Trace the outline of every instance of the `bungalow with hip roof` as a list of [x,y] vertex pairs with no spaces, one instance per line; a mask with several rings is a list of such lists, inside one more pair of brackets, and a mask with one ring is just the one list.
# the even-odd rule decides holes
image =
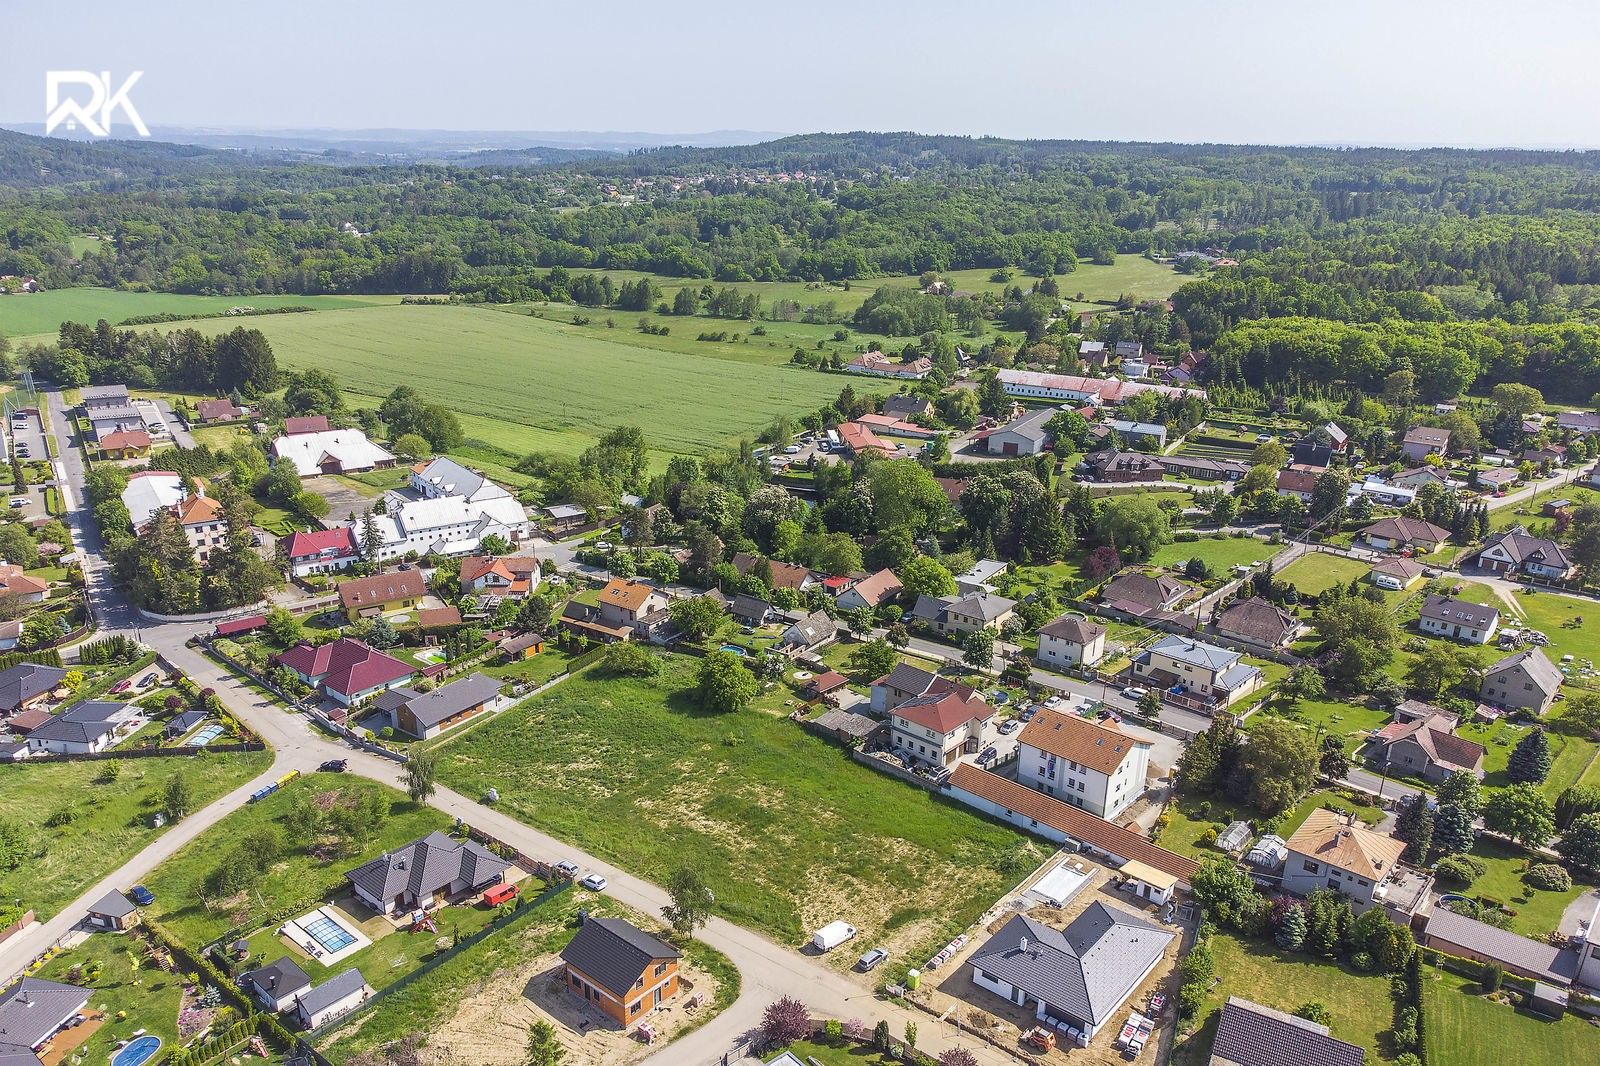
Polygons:
[[[790,589],[798,593],[806,591],[817,584],[817,580],[806,567],[778,560],[766,559],[771,579],[768,584],[771,589]],[[760,566],[763,557],[744,552],[737,552],[732,560],[732,564],[741,577],[746,577]]]
[[919,762],[939,767],[951,765],[964,753],[977,753],[991,738],[995,709],[973,692],[953,687],[914,697],[894,707],[890,714],[891,746],[895,753],[910,762]]
[[500,883],[511,864],[474,840],[458,840],[436,831],[347,871],[345,876],[358,898],[382,915],[397,915],[416,909],[430,910],[455,897],[476,893]]
[[1301,631],[1303,626],[1296,616],[1269,602],[1257,597],[1251,597],[1236,602],[1216,616],[1214,624],[1219,634],[1241,641],[1267,647],[1280,648],[1287,646]]
[[1449,487],[1451,479],[1442,468],[1424,465],[1411,468],[1401,472],[1390,479],[1392,484],[1416,491],[1431,483],[1441,487]]
[[300,995],[295,1006],[297,1020],[308,1031],[314,1030],[331,1021],[352,1011],[374,993],[373,989],[368,985],[359,969],[352,967]]
[[1467,772],[1483,778],[1482,764],[1486,752],[1483,746],[1455,735],[1457,720],[1450,716],[1441,714],[1407,721],[1397,720],[1380,730],[1373,740],[1372,762],[1380,762],[1388,768],[1412,773],[1431,783],[1440,783],[1455,772]]
[[1521,481],[1521,474],[1515,467],[1503,467],[1479,471],[1476,475],[1476,480],[1479,487],[1492,492],[1500,492]]
[[1032,412],[987,432],[984,438],[985,450],[988,454],[1009,456],[1032,455],[1045,451],[1048,446],[1048,435],[1045,429],[1046,422],[1057,413],[1053,408],[1045,408]]
[[232,421],[243,417],[246,411],[228,399],[200,400],[197,405],[197,418],[202,423],[212,423]]
[[500,694],[501,681],[476,672],[469,676],[427,692],[419,692],[409,687],[391,689],[377,696],[372,704],[376,709],[387,714],[396,730],[417,739],[430,739],[487,711]]
[[884,398],[882,409],[883,413],[901,419],[907,419],[920,415],[926,415],[932,413],[933,405],[927,398],[907,393],[901,393]]
[[680,952],[623,919],[592,917],[582,923],[577,934],[561,952],[564,982],[569,990],[625,1029],[678,994]]
[[1126,1002],[1162,961],[1176,934],[1118,907],[1096,900],[1064,929],[1057,929],[1017,913],[969,958],[974,983],[1020,1007],[1034,1006],[1036,1018],[1057,1027],[1063,1025],[1078,1032],[1077,1044],[1086,1047],[1103,1027],[1114,1021]]
[[51,1039],[68,1026],[88,1004],[91,994],[88,989],[29,976],[25,976],[0,993],[0,1061],[7,1066],[36,1066]]
[[14,603],[40,603],[47,597],[49,587],[48,583],[27,575],[21,566],[7,562],[0,562],[0,601],[8,601]]
[[1168,635],[1155,643],[1134,661],[1133,672],[1135,677],[1154,684],[1164,690],[1174,690],[1220,709],[1225,708],[1258,688],[1262,680],[1261,670],[1243,661],[1242,653],[1177,635]]
[[416,608],[427,593],[427,584],[420,569],[411,568],[342,581],[338,588],[340,604],[348,620],[353,623],[362,617],[375,617],[395,610],[408,610]]
[[921,623],[943,635],[962,635],[982,629],[999,630],[1015,615],[1016,601],[988,593],[974,593],[963,596],[930,597],[920,596],[908,617],[912,621]]
[[274,440],[271,447],[274,458],[290,460],[301,478],[332,474],[349,473],[394,466],[395,456],[373,442],[359,429],[341,429],[317,432],[285,434]]
[[1409,546],[1430,553],[1438,549],[1449,537],[1449,531],[1421,519],[1400,516],[1381,519],[1359,531],[1358,538],[1375,549],[1387,551],[1397,551]]
[[1077,715],[1041,708],[1018,736],[1018,782],[1061,799],[1102,819],[1114,820],[1144,794],[1152,743],[1134,738],[1115,726],[1101,724]]
[[13,714],[44,701],[63,683],[66,673],[64,669],[33,663],[19,663],[0,672],[0,713]]
[[298,577],[334,573],[360,562],[362,557],[355,530],[345,525],[330,529],[313,531],[295,531],[283,544],[283,557],[287,559],[291,576]]
[[320,689],[337,702],[349,706],[401,684],[416,672],[413,666],[373,649],[361,641],[346,637],[318,647],[303,642],[275,657],[273,661],[287,668],[308,685]]
[[1283,890],[1303,897],[1321,888],[1330,888],[1349,897],[1357,913],[1379,903],[1403,924],[1418,907],[1427,901],[1426,887],[1432,878],[1399,862],[1406,843],[1370,829],[1352,816],[1324,808],[1317,808],[1285,844],[1288,852],[1282,883]]
[[503,598],[522,599],[538,589],[542,576],[539,560],[531,556],[513,556],[501,557],[472,555],[462,559],[459,580],[463,593],[498,596]]
[[86,701],[74,705],[28,733],[27,740],[30,751],[34,753],[73,754],[88,754],[107,750],[140,721],[138,708],[132,704],[110,701]]
[[1499,612],[1496,608],[1431,593],[1425,598],[1420,611],[1419,630],[1426,634],[1444,637],[1471,644],[1488,644],[1493,638],[1499,626]]
[[1442,455],[1447,452],[1451,438],[1451,431],[1436,427],[1417,426],[1407,431],[1402,440],[1401,453],[1413,461],[1421,462],[1429,455]]
[[1108,606],[1136,617],[1148,617],[1170,610],[1187,596],[1198,591],[1196,587],[1165,575],[1153,576],[1137,572],[1123,573],[1109,582],[1101,590],[1100,601]]
[[1554,702],[1563,679],[1562,675],[1539,648],[1533,647],[1512,654],[1495,663],[1486,671],[1480,690],[1480,699],[1494,705],[1511,709],[1526,709],[1542,716]]
[[1366,1055],[1365,1048],[1332,1037],[1328,1026],[1273,1009],[1231,994],[1222,1009],[1207,1066],[1362,1066]]
[[287,955],[276,961],[240,975],[240,987],[271,1013],[279,1013],[294,1006],[300,996],[311,989],[311,980],[301,967]]
[[885,568],[857,582],[839,594],[835,602],[841,610],[868,608],[876,609],[898,597],[902,590],[901,582],[892,570]]
[[1564,547],[1554,541],[1530,535],[1524,526],[1517,525],[1489,537],[1482,548],[1466,561],[1471,564],[1498,573],[1515,574],[1519,573],[1555,581],[1568,581],[1577,574],[1577,566]]
[[152,442],[149,432],[143,428],[117,429],[104,434],[96,442],[103,458],[114,460],[123,460],[141,457],[149,454]]
[[1104,657],[1107,628],[1080,615],[1066,614],[1048,623],[1038,631],[1038,646],[1036,660],[1043,665],[1060,669],[1070,669],[1074,667],[1092,667]]

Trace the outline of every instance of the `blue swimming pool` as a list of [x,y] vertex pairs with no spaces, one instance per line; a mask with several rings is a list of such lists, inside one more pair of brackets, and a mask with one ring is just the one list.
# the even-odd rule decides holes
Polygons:
[[739,656],[745,656],[749,654],[747,649],[741,646],[734,644],[723,644],[720,649],[721,651],[730,652]]
[[190,746],[202,747],[207,745],[218,737],[223,731],[223,727],[219,725],[209,725],[197,732],[188,742]]
[[355,943],[355,938],[338,923],[332,919],[323,916],[303,924],[304,931],[329,954],[333,954]]
[[112,1056],[110,1066],[139,1066],[154,1057],[162,1045],[161,1038],[151,1035],[144,1035],[135,1038]]

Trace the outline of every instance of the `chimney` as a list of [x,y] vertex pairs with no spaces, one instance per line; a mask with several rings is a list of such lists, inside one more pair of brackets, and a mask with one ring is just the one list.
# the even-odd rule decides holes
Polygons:
[[1028,950],[1029,942],[1027,937],[1023,936],[1019,941],[1019,950],[1025,952]]

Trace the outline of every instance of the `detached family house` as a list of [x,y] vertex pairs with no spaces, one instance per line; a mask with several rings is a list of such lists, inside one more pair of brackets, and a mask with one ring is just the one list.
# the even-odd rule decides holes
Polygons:
[[1565,549],[1554,541],[1530,535],[1523,526],[1515,526],[1489,537],[1482,548],[1467,561],[1471,564],[1498,573],[1527,575],[1554,581],[1568,581],[1577,574],[1577,566]]
[[919,622],[941,634],[960,635],[982,629],[999,630],[1015,613],[1016,601],[988,593],[976,593],[963,596],[932,597],[920,595],[908,618],[912,621]]
[[893,708],[891,715],[891,745],[896,754],[908,762],[948,767],[964,753],[975,754],[992,738],[995,710],[970,689],[952,684],[947,688],[913,697]]
[[1224,636],[1237,640],[1266,647],[1280,648],[1289,644],[1304,627],[1295,615],[1263,599],[1252,597],[1234,603],[1216,617],[1214,623],[1218,632]]
[[302,643],[276,656],[274,661],[287,668],[309,686],[320,689],[337,702],[348,706],[402,684],[416,671],[411,665],[376,650],[354,638],[341,638],[331,643],[318,646]]
[[1444,637],[1466,643],[1480,645],[1489,643],[1497,632],[1499,623],[1499,612],[1496,608],[1431,593],[1424,600],[1419,617],[1419,630],[1424,633]]
[[1374,763],[1381,763],[1390,769],[1413,774],[1431,783],[1440,783],[1458,770],[1483,777],[1482,764],[1486,752],[1483,746],[1455,735],[1457,719],[1442,713],[1406,721],[1398,720],[1381,729],[1374,739],[1371,758]]
[[44,702],[63,682],[67,671],[60,668],[31,663],[19,663],[0,672],[0,713],[11,715]]
[[1261,684],[1262,676],[1259,669],[1243,661],[1242,653],[1177,635],[1168,635],[1155,643],[1133,662],[1134,676],[1164,690],[1170,690],[1218,709],[1223,709],[1252,692]]
[[1395,557],[1383,561],[1375,565],[1369,573],[1369,580],[1378,587],[1394,591],[1402,591],[1410,587],[1424,577],[1425,566],[1413,559],[1401,557]]
[[1127,1001],[1162,960],[1177,935],[1143,918],[1096,900],[1062,931],[1019,914],[1014,916],[970,957],[974,983],[1018,1006],[1034,1006],[1037,1019],[1078,1031],[1077,1044],[1085,1047],[1106,1024],[1113,1022]]
[[1115,819],[1144,793],[1151,744],[1125,734],[1118,728],[1042,707],[1018,735],[1018,782],[1058,798],[1108,821]]
[[376,617],[390,611],[415,609],[427,593],[427,586],[421,570],[413,568],[342,581],[338,590],[341,607],[350,623],[364,617]]
[[1049,622],[1038,631],[1037,661],[1043,665],[1063,670],[1078,667],[1092,667],[1104,657],[1107,627],[1078,615],[1068,614]]
[[1438,549],[1449,537],[1449,531],[1426,521],[1402,516],[1382,519],[1364,528],[1359,533],[1357,537],[1376,549],[1386,551],[1398,551],[1407,547],[1430,553]]
[[875,609],[894,600],[902,591],[901,582],[891,569],[883,569],[849,586],[837,596],[836,602],[841,611],[866,607]]
[[361,561],[362,556],[355,529],[348,527],[336,527],[331,529],[306,532],[297,530],[283,544],[283,553],[288,562],[290,575],[296,577],[335,573]]
[[1420,426],[1409,429],[1402,440],[1401,451],[1407,458],[1420,463],[1429,455],[1442,455],[1447,452],[1451,437],[1450,431],[1442,428]]
[[376,709],[388,714],[395,730],[418,739],[430,739],[486,711],[499,695],[501,682],[481,673],[474,674],[427,692],[420,692],[408,687],[395,688],[377,695],[373,704]]
[[1527,710],[1540,715],[1544,714],[1554,702],[1564,677],[1539,648],[1535,647],[1516,652],[1494,663],[1486,672],[1480,691],[1480,698],[1486,702],[1505,708]]
[[542,576],[539,561],[531,556],[468,556],[462,560],[459,579],[463,593],[498,596],[503,598],[522,599],[538,589]]
[[301,995],[311,990],[311,980],[301,967],[286,955],[272,963],[242,974],[240,980],[241,988],[269,1012],[280,1013],[293,1007]]
[[1285,891],[1303,896],[1326,886],[1347,896],[1358,913],[1375,904],[1382,904],[1392,913],[1407,916],[1428,899],[1426,887],[1431,878],[1400,864],[1405,842],[1371,830],[1351,816],[1323,808],[1316,809],[1286,843],[1288,855],[1281,884]]
[[1137,618],[1151,617],[1170,610],[1192,593],[1198,591],[1196,587],[1165,575],[1155,576],[1134,572],[1116,577],[1101,588],[1100,598],[1102,603],[1113,609]]
[[561,622],[568,629],[608,643],[616,640],[647,639],[654,630],[667,622],[667,596],[647,584],[614,577],[601,591],[596,604],[586,604],[573,600],[568,602],[561,616]]
[[84,701],[52,717],[27,732],[27,743],[31,753],[70,754],[88,754],[107,750],[123,736],[132,732],[142,721],[138,707],[132,704],[110,701]]
[[373,859],[344,875],[358,897],[382,915],[399,915],[414,909],[430,910],[460,896],[474,894],[502,882],[511,864],[474,840],[457,840],[435,831],[404,846]]
[[583,922],[576,935],[561,952],[567,988],[625,1029],[678,994],[680,952],[623,919],[591,917]]

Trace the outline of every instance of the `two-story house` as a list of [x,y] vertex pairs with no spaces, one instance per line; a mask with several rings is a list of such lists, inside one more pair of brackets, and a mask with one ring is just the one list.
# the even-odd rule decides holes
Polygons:
[[1174,634],[1162,637],[1134,661],[1134,676],[1165,690],[1178,689],[1180,693],[1221,709],[1242,698],[1260,686],[1262,679],[1260,670],[1244,661],[1240,652]]
[[1539,648],[1535,647],[1519,651],[1496,662],[1486,672],[1480,690],[1480,698],[1486,702],[1510,709],[1524,709],[1543,715],[1553,704],[1563,679],[1561,673]]
[[1069,669],[1075,667],[1092,667],[1104,658],[1107,628],[1080,615],[1066,614],[1048,623],[1038,631],[1038,647],[1036,659],[1041,665],[1058,669]]
[[667,609],[669,599],[664,593],[644,583],[621,578],[614,578],[600,591],[597,604],[582,603],[575,599],[567,604],[561,616],[561,623],[569,629],[608,642],[621,639],[646,638],[650,623]]
[[1450,431],[1442,428],[1420,426],[1409,429],[1404,436],[1401,446],[1402,455],[1417,462],[1421,462],[1429,455],[1443,455],[1448,449],[1451,437]]
[[1564,547],[1554,541],[1530,535],[1524,527],[1518,525],[1489,537],[1482,548],[1467,561],[1471,564],[1497,573],[1522,574],[1557,581],[1569,580],[1576,575],[1577,567]]
[[355,531],[349,526],[338,526],[328,530],[296,531],[285,541],[280,541],[282,557],[287,560],[291,575],[297,577],[331,573],[344,569],[361,561],[362,555]]
[[1371,759],[1375,764],[1380,763],[1393,772],[1410,773],[1432,783],[1439,783],[1458,771],[1470,772],[1482,779],[1482,765],[1486,753],[1483,746],[1455,735],[1457,719],[1443,713],[1420,718],[1398,719],[1378,732],[1372,743]]
[[1430,593],[1424,600],[1419,616],[1419,630],[1424,633],[1448,638],[1470,644],[1485,644],[1492,640],[1499,627],[1499,612],[1496,608]]
[[890,712],[891,748],[908,762],[945,766],[953,765],[963,753],[976,753],[993,737],[994,709],[975,693],[953,686],[949,690],[930,692],[905,701]]
[[1428,875],[1400,863],[1405,843],[1370,829],[1351,816],[1324,808],[1316,809],[1286,843],[1287,854],[1282,883],[1283,890],[1303,897],[1320,888],[1330,888],[1347,896],[1358,913],[1381,903],[1402,925],[1427,898]]
[[590,917],[580,926],[577,934],[559,954],[563,962],[563,978],[570,991],[626,1029],[679,993],[679,951],[621,918]]
[[1102,724],[1042,707],[1018,736],[1018,782],[1062,799],[1108,821],[1113,820],[1144,793],[1151,743],[1130,736],[1114,726]]
[[920,596],[908,617],[912,621],[921,623],[941,634],[958,636],[981,629],[999,630],[1015,613],[1016,601],[989,593],[974,593],[965,595],[940,597]]

